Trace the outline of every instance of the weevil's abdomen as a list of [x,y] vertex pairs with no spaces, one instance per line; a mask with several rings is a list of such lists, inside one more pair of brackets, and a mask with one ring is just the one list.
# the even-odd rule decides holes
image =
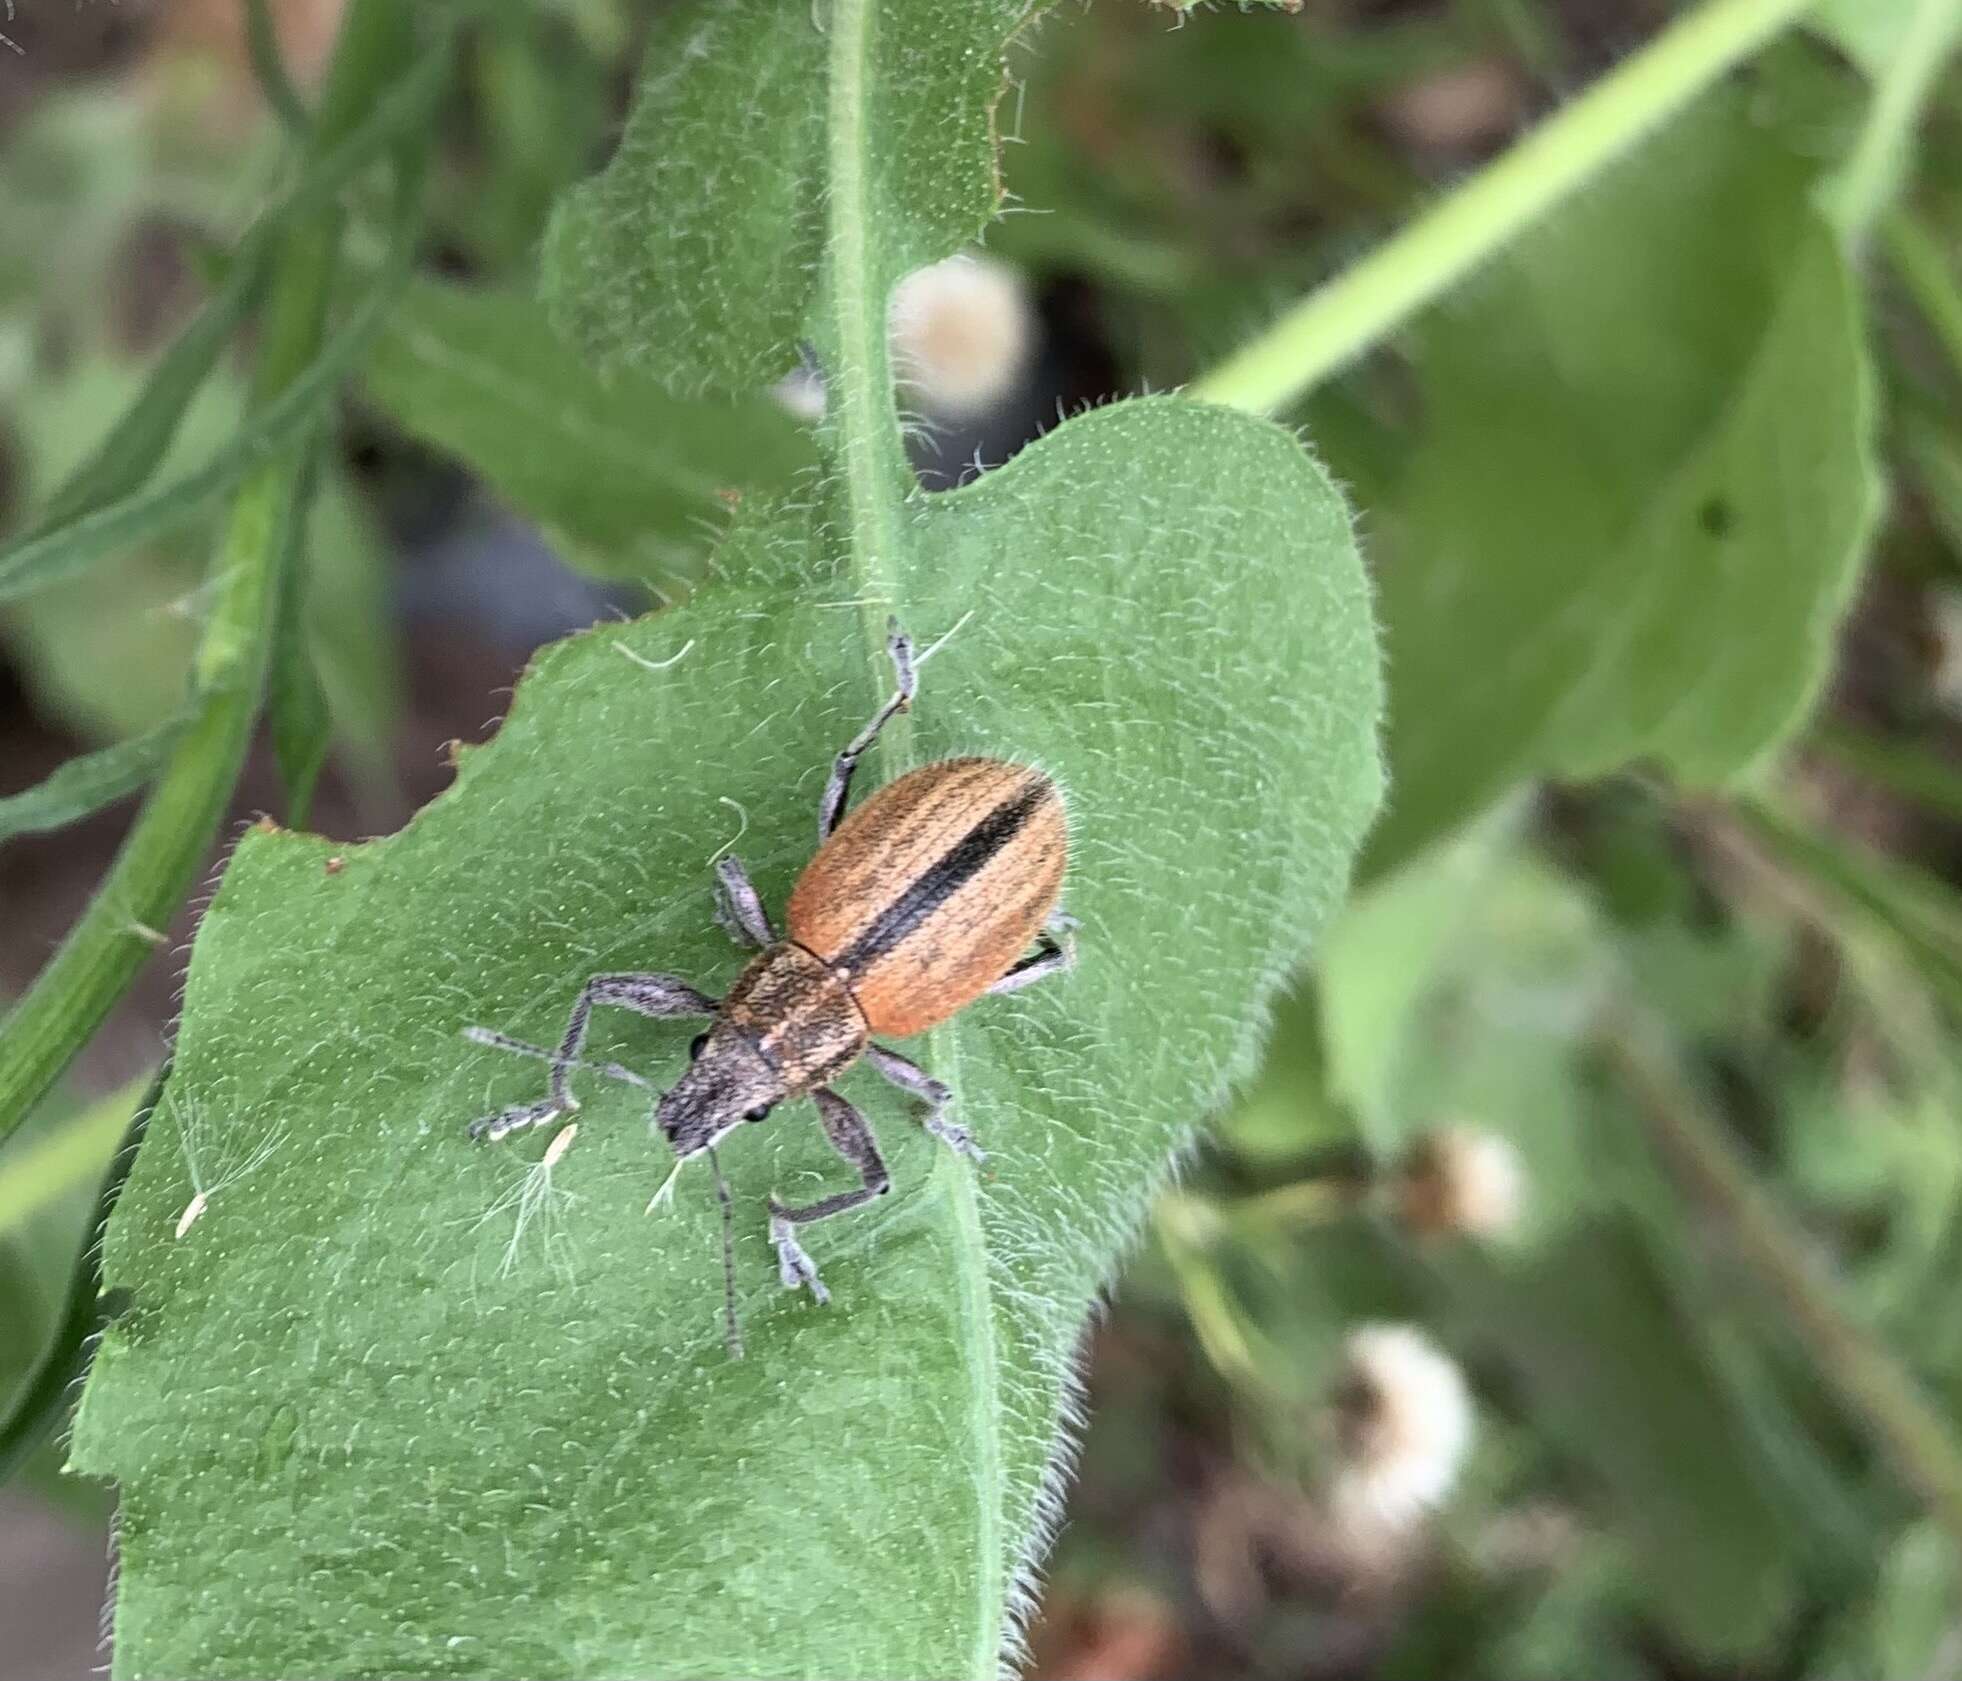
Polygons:
[[793,890],[786,915],[789,938],[824,960],[849,987],[872,1033],[901,1036],[920,1032],[950,1017],[981,994],[1024,955],[1058,903],[1066,864],[1067,830],[1064,804],[1053,782],[1039,770],[992,759],[959,758],[922,766],[881,789],[850,814],[810,861]]

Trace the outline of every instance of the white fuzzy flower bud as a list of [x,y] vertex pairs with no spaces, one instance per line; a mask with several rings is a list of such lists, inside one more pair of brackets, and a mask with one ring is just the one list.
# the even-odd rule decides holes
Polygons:
[[1421,1235],[1456,1235],[1486,1240],[1504,1237],[1518,1225],[1525,1201],[1527,1176],[1521,1157],[1510,1141],[1496,1134],[1465,1127],[1451,1127],[1432,1132],[1415,1141],[1404,1158],[1395,1186],[1400,1216],[1406,1225]]
[[1034,341],[1033,314],[1024,283],[1018,272],[988,257],[964,253],[912,272],[896,288],[889,316],[895,371],[908,400],[934,416],[967,417],[986,411],[1009,394],[1026,366]]
[[1343,1371],[1334,1394],[1337,1465],[1329,1490],[1330,1518],[1336,1531],[1361,1550],[1393,1550],[1454,1487],[1471,1444],[1473,1421],[1471,1401],[1459,1367],[1415,1327],[1384,1324],[1358,1328],[1345,1342]]

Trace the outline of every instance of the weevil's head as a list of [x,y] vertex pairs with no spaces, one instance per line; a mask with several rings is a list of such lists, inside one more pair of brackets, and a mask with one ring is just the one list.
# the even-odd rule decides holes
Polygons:
[[743,1034],[720,1021],[695,1039],[690,1049],[690,1065],[679,1080],[658,1102],[654,1123],[679,1158],[686,1158],[709,1148],[736,1126],[764,1119],[786,1093],[783,1079]]

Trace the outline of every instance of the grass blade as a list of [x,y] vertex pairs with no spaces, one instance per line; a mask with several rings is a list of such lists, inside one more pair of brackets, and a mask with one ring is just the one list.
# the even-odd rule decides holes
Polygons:
[[52,831],[81,819],[135,792],[157,773],[190,722],[188,712],[168,720],[139,735],[67,761],[38,784],[0,800],[0,844],[22,834]]
[[368,290],[305,371],[202,467],[162,489],[129,495],[49,533],[18,543],[0,556],[0,604],[73,575],[107,555],[195,517],[210,502],[243,482],[254,470],[292,444],[361,359],[409,271],[414,256],[416,217],[399,215],[388,255]]
[[286,194],[260,214],[235,247],[221,287],[163,356],[151,380],[89,458],[60,486],[22,535],[0,548],[0,600],[18,592],[6,580],[27,575],[60,554],[65,530],[98,515],[108,522],[82,537],[81,559],[50,574],[65,577],[118,545],[192,515],[205,499],[220,494],[244,472],[204,487],[186,503],[159,494],[158,522],[127,525],[108,517],[129,508],[169,449],[182,416],[222,350],[255,302],[273,242],[285,226],[331,203],[351,180],[378,160],[424,119],[448,82],[449,38],[447,32],[394,83],[343,141],[308,165]]

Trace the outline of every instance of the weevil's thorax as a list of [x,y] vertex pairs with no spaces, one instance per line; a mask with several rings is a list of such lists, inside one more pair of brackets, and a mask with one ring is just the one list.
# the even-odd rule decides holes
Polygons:
[[826,1083],[849,1067],[863,1052],[868,1038],[867,1025],[848,988],[831,967],[797,944],[785,940],[760,954],[743,972],[722,1005],[717,1025],[742,1035],[782,1082],[786,1097],[799,1095]]

